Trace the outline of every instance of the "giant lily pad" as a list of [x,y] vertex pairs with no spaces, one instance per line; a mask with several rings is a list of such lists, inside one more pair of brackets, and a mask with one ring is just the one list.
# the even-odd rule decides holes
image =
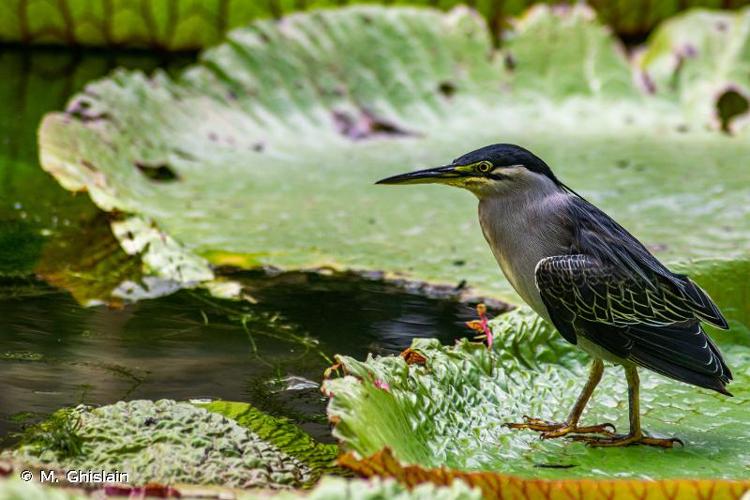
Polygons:
[[[597,449],[564,440],[541,441],[534,432],[521,432],[501,427],[504,422],[521,420],[524,414],[563,420],[586,376],[585,357],[535,314],[523,308],[503,315],[492,324],[497,339],[492,349],[465,340],[450,348],[431,340],[414,340],[411,356],[371,358],[364,362],[345,357],[339,359],[346,376],[328,380],[323,388],[331,394],[328,417],[336,424],[334,432],[350,453],[343,462],[365,474],[395,475],[409,483],[461,477],[491,493],[517,491],[519,478],[655,479],[702,478],[743,479],[744,483],[721,483],[723,488],[750,488],[750,425],[746,416],[750,398],[750,332],[747,325],[748,263],[712,263],[716,279],[698,278],[710,290],[729,289],[732,298],[719,301],[730,319],[734,335],[715,334],[736,377],[730,388],[736,397],[728,398],[642,371],[642,420],[646,430],[659,435],[678,435],[687,445],[670,450],[635,447],[619,449]],[[615,422],[620,430],[627,429],[627,389],[619,368],[609,368],[583,417],[585,422]],[[580,483],[566,486],[571,490],[585,486]],[[545,488],[545,484],[530,483],[528,487]]]
[[[745,254],[750,242],[750,172],[742,162],[750,152],[746,129],[735,127],[735,137],[720,132],[718,125],[666,91],[650,96],[634,76],[650,66],[633,71],[614,38],[583,7],[555,10],[537,7],[520,19],[498,53],[481,17],[463,8],[445,14],[425,9],[358,7],[287,16],[282,22],[259,22],[231,33],[225,43],[207,52],[178,78],[122,71],[90,85],[70,102],[66,112],[47,115],[40,130],[41,163],[68,189],[86,190],[102,209],[132,215],[113,227],[126,251],[142,252],[152,271],[190,282],[211,278],[208,263],[296,268],[324,265],[403,272],[415,278],[449,283],[464,280],[484,291],[512,298],[481,238],[470,194],[439,187],[400,189],[371,186],[373,180],[405,169],[443,163],[471,148],[497,141],[519,142],[538,152],[568,184],[610,212],[665,259]],[[736,43],[744,43],[744,32],[735,30]],[[711,54],[723,56],[722,48],[713,46]]]
[[302,486],[317,477],[310,468],[233,420],[190,404],[162,400],[121,402],[99,408],[81,407],[60,411],[25,435],[20,446],[10,452],[4,452],[3,458],[25,464],[27,468],[62,470],[106,470],[127,473],[128,478],[114,478],[109,482],[125,482],[136,486],[155,482],[165,483],[213,484],[234,487],[290,488]]

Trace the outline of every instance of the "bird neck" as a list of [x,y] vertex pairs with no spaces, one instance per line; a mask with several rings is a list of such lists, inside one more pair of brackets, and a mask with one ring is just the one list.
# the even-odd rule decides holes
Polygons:
[[572,236],[563,221],[571,195],[551,182],[549,188],[509,192],[504,195],[489,196],[479,199],[479,219],[484,236],[505,276],[517,292],[531,307],[544,316],[546,312],[535,284],[534,274],[537,263],[544,258],[568,253]]

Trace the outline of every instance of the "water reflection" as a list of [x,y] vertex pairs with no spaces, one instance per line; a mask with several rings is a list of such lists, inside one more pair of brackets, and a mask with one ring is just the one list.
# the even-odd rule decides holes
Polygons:
[[37,128],[45,113],[64,109],[66,102],[90,80],[104,77],[118,66],[149,72],[159,67],[172,74],[193,61],[194,55],[153,54],[136,51],[67,50],[63,49],[7,47],[0,46],[0,66],[2,73],[0,80],[0,274],[22,275],[31,272],[47,244],[86,223],[99,211],[87,196],[77,196],[65,190],[38,165]]

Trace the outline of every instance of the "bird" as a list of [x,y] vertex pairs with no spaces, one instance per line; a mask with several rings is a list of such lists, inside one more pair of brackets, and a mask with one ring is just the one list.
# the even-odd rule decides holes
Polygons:
[[[502,272],[520,297],[538,314],[553,325],[565,340],[589,354],[592,359],[587,382],[565,420],[558,422],[524,416],[523,422],[507,423],[507,428],[537,431],[543,439],[566,437],[593,446],[611,447],[637,445],[671,448],[676,444],[685,445],[678,437],[655,437],[641,428],[639,401],[639,367],[673,379],[731,396],[725,387],[732,379],[732,374],[717,346],[701,327],[704,322],[726,330],[729,324],[709,295],[686,275],[672,272],[624,227],[561,181],[544,161],[529,150],[514,144],[501,143],[489,145],[462,155],[448,165],[414,171],[381,179],[375,183],[388,185],[435,183],[467,189],[478,198],[478,215],[482,232]],[[617,434],[613,424],[581,425],[580,418],[603,374],[606,362],[623,366],[628,387],[629,413],[629,433]]]

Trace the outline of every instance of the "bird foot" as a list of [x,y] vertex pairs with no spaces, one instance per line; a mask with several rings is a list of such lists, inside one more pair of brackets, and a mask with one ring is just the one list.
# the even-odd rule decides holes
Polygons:
[[643,445],[664,448],[673,448],[676,443],[684,448],[684,442],[678,438],[657,438],[640,434],[614,435],[603,437],[598,436],[578,435],[577,434],[568,436],[567,438],[575,441],[584,442],[587,446],[596,447],[620,447],[636,445]]
[[504,424],[505,427],[513,429],[526,429],[540,432],[540,439],[551,439],[573,434],[603,434],[607,436],[614,436],[616,429],[614,425],[610,423],[606,423],[592,426],[580,426],[563,422],[555,422],[529,417],[524,415],[524,423],[508,423]]

